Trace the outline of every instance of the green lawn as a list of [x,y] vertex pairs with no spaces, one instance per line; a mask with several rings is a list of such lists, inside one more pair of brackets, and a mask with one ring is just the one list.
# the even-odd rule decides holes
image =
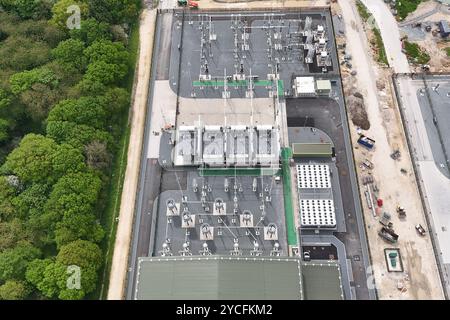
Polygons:
[[421,0],[398,0],[396,4],[396,8],[398,13],[398,17],[402,20],[405,19],[408,14],[415,11],[416,10],[418,5],[423,1]]
[[409,42],[408,41],[404,41],[404,48],[408,57],[410,57],[416,63],[421,64],[425,64],[430,60],[430,56],[423,50],[420,48],[418,44]]

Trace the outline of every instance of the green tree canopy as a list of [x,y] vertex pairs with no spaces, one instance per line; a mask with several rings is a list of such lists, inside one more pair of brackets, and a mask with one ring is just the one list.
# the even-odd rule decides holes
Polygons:
[[72,14],[71,12],[67,12],[70,6],[75,5],[80,8],[81,19],[85,19],[87,16],[89,11],[89,7],[86,2],[86,0],[58,0],[52,8],[52,18],[50,22],[62,30],[68,31],[67,25],[67,21]]
[[82,147],[87,144],[93,141],[98,141],[106,143],[108,145],[110,145],[112,138],[110,134],[104,131],[96,129],[92,127],[84,125],[79,125],[73,122],[67,121],[49,121],[46,128],[47,136],[52,138],[61,143],[65,142],[70,144],[76,147]]
[[34,84],[38,83],[46,85],[53,88],[58,85],[59,81],[53,71],[48,68],[44,67],[40,67],[29,71],[25,71],[17,73],[10,77],[10,81],[11,91],[16,95],[21,93],[31,88]]
[[53,139],[47,138],[41,135],[33,134],[29,134],[24,137],[20,143],[20,145],[9,154],[2,170],[13,174],[19,177],[20,181],[25,184],[36,183],[49,183],[53,182],[55,178],[53,175],[53,165],[52,161],[53,155],[57,148],[57,145]]
[[34,183],[19,194],[11,200],[16,211],[18,217],[22,219],[27,219],[33,216],[38,216],[42,215],[46,201],[47,201],[50,190],[49,186],[45,184]]
[[[68,266],[59,262],[54,262],[48,259],[44,260],[34,260],[29,265],[26,274],[27,280],[32,284],[45,296],[49,298],[56,298],[70,300],[84,299],[85,295],[95,290],[96,283],[98,278],[96,272],[93,268],[80,268],[80,289],[76,288],[77,283],[74,277],[77,271],[75,271]],[[69,287],[72,283],[75,287]]]
[[99,270],[102,264],[102,254],[101,250],[97,244],[88,241],[82,240],[76,240],[66,245],[62,246],[57,256],[56,261],[65,265],[76,265],[80,267],[91,267],[95,270]]
[[127,65],[122,65],[112,64],[102,61],[98,61],[92,63],[88,65],[87,71],[83,77],[83,81],[87,81],[95,84],[97,83],[101,85],[106,86],[119,83],[123,79],[127,73]]
[[46,210],[58,212],[62,216],[69,215],[94,214],[94,209],[101,187],[101,180],[96,175],[89,173],[74,173],[63,176],[54,186],[46,206]]
[[59,43],[59,44],[56,48],[52,50],[52,54],[55,59],[62,65],[66,72],[70,72],[76,70],[83,71],[86,66],[86,59],[83,52],[85,48],[83,41],[75,39],[69,39]]
[[101,61],[111,64],[122,65],[127,65],[129,55],[125,48],[123,44],[119,42],[113,42],[109,40],[97,40],[97,41],[87,48],[86,48],[84,52],[90,63]]
[[113,120],[115,115],[119,115],[130,106],[130,100],[128,92],[124,89],[115,87],[116,88],[111,88],[106,91],[103,96],[100,97],[100,101],[107,113]]
[[3,220],[7,220],[13,216],[15,212],[15,210],[11,200],[14,196],[16,192],[16,189],[11,184],[8,180],[8,178],[4,176],[0,176],[0,221]]
[[61,221],[56,224],[55,237],[55,241],[58,248],[69,243],[78,239],[88,240],[93,242],[98,243],[103,239],[104,235],[104,231],[100,224],[92,213],[85,214],[65,214]]
[[102,106],[98,99],[93,97],[82,97],[77,100],[64,100],[57,104],[50,112],[47,120],[48,122],[57,121],[69,121],[81,125],[86,125],[95,128],[100,129],[105,126],[105,120],[106,116]]
[[15,248],[7,249],[0,253],[0,281],[4,281],[12,279],[17,279],[19,280],[24,278],[25,273],[28,263],[33,260],[40,257],[41,253],[39,249],[27,242],[20,242]]
[[85,19],[81,20],[81,25],[80,29],[74,29],[70,30],[70,36],[74,39],[83,41],[86,45],[90,45],[94,42],[100,40],[111,40],[111,34],[109,30],[109,24],[104,22],[100,22],[93,18]]
[[20,281],[13,280],[9,280],[4,283],[4,284],[0,286],[0,299],[5,300],[22,300],[26,298],[30,292],[29,288],[27,286],[24,282]]
[[4,250],[13,248],[20,241],[27,240],[28,236],[28,232],[25,228],[23,221],[18,219],[14,219],[10,221],[4,221],[0,222],[0,252],[4,251]]
[[5,119],[1,119],[0,117],[0,144],[8,140],[9,136],[9,121]]
[[[0,44],[0,50],[0,66],[0,70],[5,69],[11,69],[16,71],[20,71],[34,68],[43,65],[51,59],[50,50],[51,50],[49,45],[43,41],[34,41],[24,36],[10,36]],[[6,59],[2,57],[8,57]]]
[[36,19],[45,18],[49,17],[51,8],[52,2],[51,0],[0,0],[0,5],[8,11],[16,13],[20,17],[24,19],[29,19],[31,18]]
[[54,175],[59,178],[67,174],[76,173],[85,171],[86,167],[85,163],[85,159],[80,149],[74,147],[68,144],[60,144],[57,148],[52,158],[53,170]]
[[91,9],[91,15],[95,17],[98,21],[105,21],[114,24],[128,23],[132,22],[137,15],[139,11],[140,7],[140,0],[89,0],[88,2]]

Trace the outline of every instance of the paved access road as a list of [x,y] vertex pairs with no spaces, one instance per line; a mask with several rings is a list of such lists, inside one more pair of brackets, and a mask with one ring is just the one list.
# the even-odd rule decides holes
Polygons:
[[390,67],[397,73],[409,73],[410,71],[409,65],[406,57],[403,53],[402,50],[398,25],[388,6],[384,2],[383,0],[361,0],[373,16],[379,28],[384,44]]

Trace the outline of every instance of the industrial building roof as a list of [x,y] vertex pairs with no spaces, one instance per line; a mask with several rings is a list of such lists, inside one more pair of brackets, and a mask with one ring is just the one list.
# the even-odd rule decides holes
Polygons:
[[330,91],[331,89],[331,81],[329,80],[317,80],[316,82],[317,90],[322,91]]
[[292,144],[293,156],[296,157],[331,157],[332,155],[332,145],[329,143],[294,143]]
[[307,262],[302,265],[303,283],[303,287],[305,294],[305,300],[339,300],[344,299],[339,265],[333,262],[318,263],[316,262]]
[[314,77],[310,76],[306,76],[308,77],[296,77],[295,81],[296,85],[296,91],[299,95],[306,94],[314,94],[316,89],[315,88],[315,84]]
[[[274,299],[284,299],[297,300],[302,299],[303,293],[300,259],[292,257],[198,256],[171,256],[167,257],[151,257],[139,258],[135,299],[142,300],[152,299],[159,300],[187,299],[191,300],[218,299],[259,299],[263,300]],[[302,279],[307,282],[305,297],[312,299],[323,299],[321,298],[341,299],[342,293],[339,270],[336,263],[332,266],[327,264],[312,264],[307,266],[307,272]],[[328,292],[321,292],[322,288]]]

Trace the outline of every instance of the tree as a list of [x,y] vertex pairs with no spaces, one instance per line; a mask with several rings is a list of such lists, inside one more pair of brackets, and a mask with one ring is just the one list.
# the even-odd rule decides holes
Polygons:
[[[35,260],[30,263],[26,272],[26,279],[32,284],[45,296],[49,298],[56,298],[70,300],[78,300],[84,298],[85,295],[95,290],[97,279],[96,271],[92,268],[88,267],[80,267],[80,289],[76,289],[77,279],[69,278],[74,276],[76,276],[70,267],[59,262],[54,262],[51,260],[48,259],[44,260]],[[67,284],[74,284],[73,289]]]
[[86,125],[95,128],[100,129],[105,126],[105,120],[106,116],[101,103],[99,103],[99,99],[92,97],[82,97],[77,100],[64,100],[57,104],[51,111],[48,117],[47,121],[69,121],[81,125]]
[[98,245],[88,241],[82,240],[76,240],[66,245],[62,246],[57,256],[56,261],[65,265],[74,265],[85,268],[90,267],[98,271],[102,264],[102,254],[101,250]]
[[86,170],[85,159],[80,149],[74,147],[68,144],[62,144],[57,147],[55,152],[52,156],[53,173],[55,177],[59,178],[67,174],[74,173],[82,172]]
[[54,262],[50,259],[34,259],[28,264],[25,275],[26,280],[32,284],[36,286],[42,281],[44,276],[44,272],[47,266],[53,263]]
[[7,220],[15,214],[15,210],[11,200],[14,196],[17,190],[11,184],[8,180],[8,178],[4,176],[0,176],[0,220]]
[[123,44],[118,42],[113,42],[109,40],[98,40],[90,46],[86,48],[84,52],[90,63],[101,61],[111,64],[122,65],[126,66],[129,58],[129,55],[125,48]]
[[125,65],[121,65],[113,64],[102,61],[97,61],[89,64],[87,70],[86,74],[84,76],[82,81],[88,81],[93,84],[98,83],[104,86],[107,86],[112,84],[116,84],[124,78],[127,73],[127,68]]
[[85,0],[58,0],[52,8],[52,18],[50,22],[62,30],[68,30],[67,26],[67,22],[69,18],[73,13],[71,12],[67,12],[69,7],[73,6],[73,5],[77,6],[80,10],[81,18],[82,20],[86,18],[88,14],[89,10],[89,6],[87,4]]
[[63,216],[87,214],[94,214],[94,209],[101,187],[101,180],[95,175],[91,173],[74,173],[63,176],[54,186],[46,206],[46,211],[56,211],[61,217]]
[[20,181],[25,184],[38,183],[51,183],[56,179],[53,175],[53,168],[52,157],[57,148],[57,145],[53,139],[47,138],[41,135],[29,134],[22,139],[19,146],[10,153],[2,169],[19,177]]
[[0,281],[4,281],[8,280],[13,279],[19,280],[24,278],[26,269],[29,262],[35,259],[40,257],[41,253],[39,249],[27,242],[20,242],[17,246],[11,249],[8,249],[0,253]]
[[10,77],[10,81],[11,91],[16,95],[21,93],[31,88],[34,84],[39,83],[53,88],[58,85],[59,81],[54,73],[49,69],[45,67],[40,67],[29,71],[25,71],[17,73]]
[[4,251],[4,250],[13,248],[19,241],[28,240],[28,233],[24,226],[24,222],[18,219],[12,219],[14,220],[0,222],[0,252]]
[[0,113],[7,109],[11,102],[11,97],[10,99],[8,92],[0,88]]
[[95,17],[98,21],[105,21],[113,24],[130,23],[134,20],[138,13],[140,8],[140,0],[89,0],[89,6],[91,10],[91,15]]
[[108,168],[111,162],[111,154],[107,151],[107,146],[104,142],[96,141],[94,140],[86,145],[84,150],[85,152],[87,166],[93,169],[102,170]]
[[48,195],[50,191],[50,187],[45,184],[34,183],[29,187],[19,194],[17,196],[13,197],[11,201],[16,211],[16,216],[22,219],[28,219],[32,216],[38,216],[42,215],[46,201],[48,200]]
[[62,65],[66,72],[70,72],[75,70],[79,70],[83,71],[86,66],[86,59],[83,53],[85,48],[84,44],[81,40],[73,39],[69,39],[59,43],[59,44],[56,48],[52,50],[52,54],[55,59]]
[[106,91],[103,96],[100,97],[100,101],[106,111],[110,117],[110,119],[115,119],[117,115],[119,115],[130,106],[130,96],[126,89],[120,88],[114,87],[116,88],[111,88]]
[[0,118],[0,144],[8,140],[9,136],[9,123],[7,120],[3,119]]
[[24,105],[27,113],[31,119],[38,123],[41,122],[46,118],[49,111],[53,105],[63,97],[64,97],[64,93],[59,89],[50,87],[47,85],[39,83],[34,83],[31,87],[20,94],[20,100]]
[[34,41],[24,36],[11,36],[2,42],[0,49],[0,70],[5,69],[10,69],[18,71],[35,68],[44,64],[49,61],[51,57],[49,45],[43,41]]
[[93,141],[98,141],[106,143],[109,146],[112,140],[111,134],[101,130],[97,130],[92,127],[84,125],[79,125],[75,123],[68,121],[49,121],[46,128],[47,136],[52,138],[61,143],[65,142],[70,144],[75,147],[82,147]]
[[93,18],[88,19],[84,19],[81,21],[81,25],[80,29],[72,29],[69,33],[72,38],[83,41],[86,45],[90,45],[94,42],[100,40],[111,40],[111,34],[109,30],[109,24],[104,22],[100,22]]
[[70,213],[65,215],[62,220],[56,224],[55,237],[55,241],[58,248],[69,243],[78,239],[86,240],[98,243],[103,239],[104,235],[104,231],[100,224],[92,213],[86,214],[81,213],[77,214]]
[[[59,292],[59,288],[57,284],[57,279],[55,276],[59,273],[55,271],[55,266],[54,262],[50,259],[46,259],[42,260],[36,259],[30,262],[26,270],[26,280],[34,286],[45,296],[49,298],[56,297]],[[66,269],[63,265],[61,271],[64,273]]]
[[30,292],[29,288],[21,281],[12,280],[8,280],[1,286],[0,287],[0,299],[3,300],[22,300],[26,298]]

